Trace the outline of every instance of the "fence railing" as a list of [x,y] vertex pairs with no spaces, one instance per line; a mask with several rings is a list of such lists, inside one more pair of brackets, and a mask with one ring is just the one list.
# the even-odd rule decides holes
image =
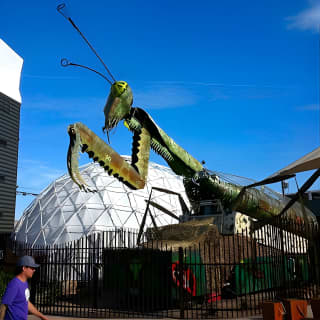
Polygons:
[[[215,238],[205,237],[201,241],[192,244],[181,242],[174,243],[162,240],[149,239],[137,246],[137,232],[122,230],[95,233],[68,244],[50,247],[32,247],[12,241],[7,247],[16,255],[31,254],[42,267],[34,274],[31,284],[31,299],[41,311],[47,314],[83,317],[99,317],[108,318],[133,317],[212,318],[237,318],[261,313],[262,301],[289,298],[310,299],[320,294],[320,250],[318,226],[279,220],[275,226],[267,225],[250,234],[245,229],[242,233],[226,236],[220,235]],[[308,239],[301,237],[307,229]]]

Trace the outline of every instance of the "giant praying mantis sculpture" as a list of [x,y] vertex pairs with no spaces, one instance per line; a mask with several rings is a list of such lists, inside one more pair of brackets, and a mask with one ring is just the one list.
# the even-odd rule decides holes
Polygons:
[[[107,132],[117,126],[120,121],[124,121],[125,125],[133,132],[133,138],[131,163],[129,163],[99,137],[82,123],[76,123],[69,126],[68,131],[70,138],[70,145],[68,153],[68,170],[73,181],[83,190],[89,190],[78,169],[78,153],[80,149],[88,154],[90,158],[97,162],[109,173],[132,189],[143,189],[147,179],[150,148],[161,155],[175,173],[184,177],[187,194],[192,198],[192,188],[196,187],[204,194],[201,198],[220,199],[225,208],[231,208],[237,199],[242,187],[234,184],[221,181],[216,175],[211,175],[203,168],[202,164],[176,143],[157,125],[145,110],[132,107],[133,96],[131,89],[125,81],[117,81],[112,84],[108,99],[104,109],[105,119],[105,128]],[[271,218],[280,213],[286,202],[274,199],[262,191],[257,189],[246,190],[237,205],[237,210],[249,216],[259,219]],[[307,208],[305,215],[299,207],[289,208],[287,215],[295,219],[298,217],[314,221],[314,215]]]
[[[262,190],[254,189],[245,190],[239,185],[223,181],[203,168],[202,164],[176,143],[160,128],[145,110],[133,106],[133,95],[130,87],[125,81],[116,81],[95,51],[71,19],[64,15],[78,31],[106,68],[113,81],[107,79],[112,86],[104,109],[105,123],[104,130],[108,133],[122,121],[133,134],[132,152],[131,163],[122,158],[114,149],[83,124],[79,122],[72,124],[68,127],[70,142],[67,159],[68,171],[73,181],[84,191],[91,191],[80,174],[78,167],[78,151],[85,152],[103,167],[107,172],[132,189],[143,189],[147,179],[150,149],[152,149],[162,157],[176,174],[183,176],[187,194],[192,202],[201,199],[219,199],[225,208],[235,210],[259,220],[269,219],[278,215],[284,207],[288,201],[285,197],[277,199],[270,196]],[[306,208],[302,210],[298,204],[287,209],[286,216],[294,220],[298,219],[306,221],[316,221],[315,215]],[[61,12],[64,6],[60,4],[57,11]],[[67,63],[63,65],[70,65],[83,66],[71,63]]]

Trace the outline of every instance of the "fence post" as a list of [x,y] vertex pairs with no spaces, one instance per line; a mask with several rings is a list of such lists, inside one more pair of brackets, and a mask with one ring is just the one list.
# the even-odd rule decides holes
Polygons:
[[287,275],[286,264],[287,264],[285,252],[284,239],[283,230],[281,225],[280,234],[281,247],[282,257],[282,270],[283,274],[281,288],[282,286],[281,293],[281,297],[286,296],[287,292]]
[[[311,247],[313,251],[313,256],[314,258],[311,265],[312,271],[313,276],[315,276],[316,290],[316,291],[315,295],[318,296],[319,294],[320,277],[319,274],[319,253],[320,245],[319,236],[316,237],[315,236],[311,246]],[[311,242],[310,240],[309,243]]]
[[179,274],[178,272],[179,286],[179,293],[180,311],[180,319],[184,319],[184,295],[183,280],[184,282],[183,276],[183,272],[184,268],[183,263],[184,265],[183,254],[183,248],[181,247],[179,247],[179,262],[178,266]]

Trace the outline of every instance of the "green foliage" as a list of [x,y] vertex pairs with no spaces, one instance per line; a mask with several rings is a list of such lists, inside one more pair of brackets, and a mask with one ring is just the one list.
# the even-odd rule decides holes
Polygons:
[[2,266],[0,266],[0,301],[4,293],[6,287],[8,283],[14,276],[14,274],[9,272],[6,272],[4,271]]

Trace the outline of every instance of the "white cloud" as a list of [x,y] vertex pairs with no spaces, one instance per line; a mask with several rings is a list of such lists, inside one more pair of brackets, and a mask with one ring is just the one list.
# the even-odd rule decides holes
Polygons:
[[313,30],[311,31],[317,32],[319,31],[320,21],[320,5],[319,1],[316,2],[314,1],[311,2],[311,7],[301,12],[295,16],[288,17],[286,20],[288,21],[288,26],[287,24],[288,29]]
[[23,74],[22,77],[23,78],[37,79],[50,80],[73,80],[78,79],[81,77],[65,76],[54,76],[46,74],[45,75],[35,74]]
[[[24,191],[30,193],[34,193],[38,194],[52,182],[59,177],[66,173],[63,170],[51,167],[44,163],[37,160],[28,159],[20,161],[18,169],[18,181],[17,183],[19,191]],[[16,202],[15,219],[19,219],[26,208],[34,199],[34,196],[25,196],[17,195]]]
[[56,98],[41,96],[33,96],[24,99],[23,104],[26,109],[45,110],[50,110],[58,112],[64,112],[68,111],[73,112],[79,112],[79,111],[92,109],[95,110],[103,110],[107,98],[95,98],[91,97],[83,99],[77,98]]
[[38,193],[54,180],[65,173],[65,172],[60,169],[54,168],[49,166],[45,164],[40,161],[34,160],[22,160],[18,168],[18,182],[19,190],[30,192]]
[[134,99],[134,106],[142,106],[151,109],[173,108],[182,107],[193,105],[197,103],[197,97],[190,91],[184,88],[178,87],[156,87],[149,88],[144,91],[136,92]]
[[251,83],[235,83],[229,82],[231,83],[217,82],[210,82],[179,81],[155,81],[151,82],[151,81],[148,83],[152,83],[155,85],[173,85],[187,87],[228,87],[232,87],[257,88],[287,88],[287,86],[279,85],[273,86],[275,85],[270,85],[266,84],[264,85],[259,84],[259,85]]
[[298,106],[296,109],[300,111],[316,111],[320,110],[320,109],[319,105],[315,104],[308,104],[310,105]]

